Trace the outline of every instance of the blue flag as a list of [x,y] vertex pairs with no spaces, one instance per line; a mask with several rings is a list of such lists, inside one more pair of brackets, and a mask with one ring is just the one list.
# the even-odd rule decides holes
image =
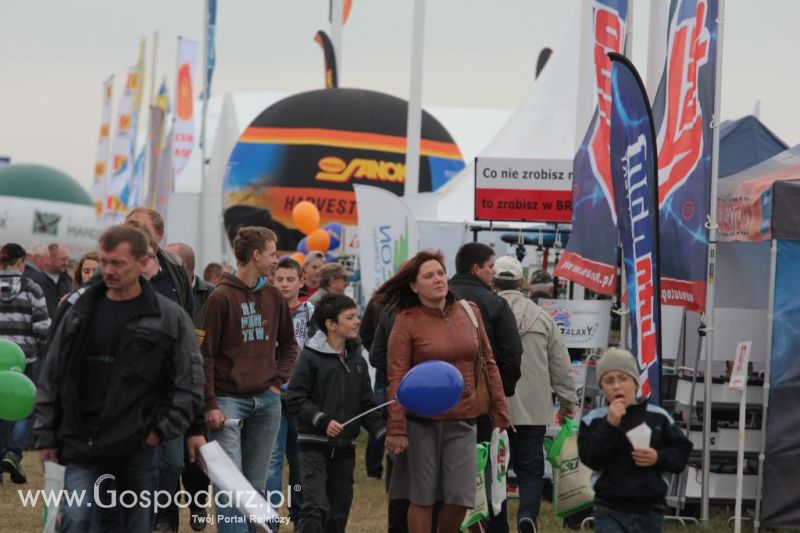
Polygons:
[[215,40],[216,18],[217,0],[207,0],[207,22],[206,59],[206,87],[204,96],[206,100],[210,97],[210,90],[213,73],[216,61]]
[[630,312],[631,351],[637,356],[640,369],[640,393],[654,403],[660,403],[660,356],[661,352],[660,317],[658,214],[658,181],[656,147],[652,114],[643,84],[633,65],[623,56],[611,52],[612,65],[611,80],[610,159],[613,188],[626,277],[626,287]]

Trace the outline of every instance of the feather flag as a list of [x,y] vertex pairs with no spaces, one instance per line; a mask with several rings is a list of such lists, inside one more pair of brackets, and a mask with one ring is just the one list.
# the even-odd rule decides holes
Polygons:
[[325,72],[325,85],[327,89],[336,88],[338,87],[338,79],[335,54],[331,40],[325,32],[320,30],[316,34],[314,40],[319,44],[322,49],[324,54]]
[[124,91],[119,104],[117,114],[117,126],[113,141],[111,177],[106,195],[105,211],[112,213],[112,223],[118,219],[120,213],[124,213],[127,209],[127,195],[133,175],[132,150],[133,146],[132,135],[132,117],[134,96],[138,83],[140,73],[138,65],[129,68]]
[[195,130],[193,106],[194,94],[193,83],[197,57],[198,45],[196,41],[183,38],[179,38],[179,49],[176,82],[176,102],[172,133],[172,146],[173,180],[179,176],[185,167],[192,152],[195,142]]
[[100,130],[95,162],[92,197],[97,217],[103,215],[106,194],[106,190],[108,178],[108,163],[110,144],[110,133],[112,105],[113,81],[114,77],[112,74],[103,84],[103,101]]

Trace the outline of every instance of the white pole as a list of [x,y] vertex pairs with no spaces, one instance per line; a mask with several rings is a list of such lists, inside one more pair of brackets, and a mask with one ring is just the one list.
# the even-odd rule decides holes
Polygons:
[[705,321],[707,328],[705,347],[706,362],[704,380],[703,456],[703,467],[701,501],[701,524],[708,528],[709,524],[711,423],[712,409],[711,402],[712,390],[714,323],[714,302],[717,219],[716,213],[717,187],[719,168],[719,131],[721,100],[721,85],[724,18],[724,0],[719,0],[717,22],[717,31],[714,112],[712,118],[712,160],[709,202],[709,236],[707,270],[707,283],[705,313]]
[[596,93],[596,87],[594,65],[593,5],[592,0],[582,0],[580,4],[580,34],[580,48],[578,64],[576,66],[578,70],[578,93],[573,154],[579,148],[591,119],[594,109],[592,104]]
[[342,87],[342,57],[343,35],[342,29],[343,25],[343,0],[331,0],[331,41],[334,52],[338,83]]
[[406,162],[404,195],[409,196],[418,193],[421,131],[421,104],[424,38],[425,6],[425,0],[414,0],[414,17],[412,31],[412,55],[409,98],[408,105]]
[[669,4],[664,0],[652,0],[649,4],[650,11],[649,16],[647,60],[646,67],[646,87],[651,103],[654,99],[663,73],[666,54],[669,11]]
[[745,369],[744,383],[741,392],[739,410],[739,419],[738,438],[737,463],[735,507],[734,529],[734,533],[741,533],[742,502],[744,459],[745,435],[746,404],[747,386],[747,374]]
[[772,239],[770,249],[770,268],[768,302],[767,319],[767,342],[763,391],[760,447],[758,459],[758,477],[754,525],[754,530],[758,531],[760,527],[761,511],[761,498],[763,487],[763,471],[765,456],[767,421],[770,388],[771,370],[772,339],[774,320],[774,307],[777,259],[777,240]]
[[151,78],[150,105],[155,105],[156,83],[157,85],[156,74],[157,53],[158,45],[158,37],[159,33],[157,29],[154,33],[153,41],[153,45],[151,67]]
[[209,42],[208,41],[208,0],[203,0],[203,26],[202,30],[203,40],[202,61],[200,71],[203,80],[202,87],[202,94],[201,129],[199,144],[201,155],[200,167],[201,169],[201,188],[199,197],[198,214],[198,235],[195,243],[195,256],[204,262],[205,254],[205,204],[206,182],[206,127],[209,89],[207,71]]

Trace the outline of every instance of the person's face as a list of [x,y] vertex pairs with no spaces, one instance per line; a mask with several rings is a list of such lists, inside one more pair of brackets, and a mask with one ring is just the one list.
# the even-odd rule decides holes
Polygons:
[[147,261],[142,273],[142,274],[148,281],[158,274],[159,269],[159,265],[156,252],[152,247],[148,247],[147,257]]
[[80,272],[82,283],[86,284],[90,282],[99,263],[93,259],[85,259],[81,267],[81,272]]
[[348,283],[346,276],[337,276],[330,280],[328,287],[329,292],[336,294],[344,294],[346,288]]
[[67,265],[69,261],[69,249],[62,245],[59,245],[55,254],[51,256],[51,267],[54,272],[60,272],[66,269]]
[[255,265],[260,275],[265,276],[269,276],[274,269],[279,260],[276,251],[276,243],[272,241],[266,241],[266,247],[262,250],[254,250],[253,255]]
[[411,283],[411,287],[412,291],[416,292],[423,303],[433,304],[438,305],[446,298],[448,289],[448,283],[444,267],[436,260],[431,259],[421,265],[415,281]]
[[360,321],[356,308],[347,309],[339,313],[336,322],[330,320],[326,320],[326,327],[329,333],[335,333],[346,339],[351,340],[357,339],[359,330]]
[[103,279],[109,289],[116,291],[126,290],[138,283],[138,279],[145,269],[149,260],[147,255],[138,258],[134,257],[131,251],[130,243],[126,242],[122,242],[117,247],[110,251],[100,250],[100,266]]
[[30,255],[31,262],[41,271],[49,271],[52,262],[51,255],[48,250],[48,252],[43,254]]
[[636,402],[636,397],[637,387],[633,378],[627,374],[617,371],[609,371],[601,376],[600,383],[601,391],[609,404],[617,399],[621,399],[625,401],[625,405],[634,405]]
[[324,264],[323,260],[320,258],[315,258],[308,262],[304,267],[304,268],[309,285],[314,286],[318,286],[320,279],[320,273],[321,269]]
[[299,291],[302,285],[302,281],[296,270],[292,268],[278,268],[275,273],[275,285],[281,293],[288,301],[292,301],[298,297]]
[[495,256],[492,256],[484,262],[482,266],[474,265],[472,269],[472,273],[481,280],[482,283],[488,287],[492,287],[492,281],[494,277],[495,273],[494,265],[495,261]]
[[144,212],[137,212],[129,215],[128,220],[133,220],[139,222],[156,240],[159,244],[163,239],[163,231],[158,233],[153,225],[152,220],[148,214]]

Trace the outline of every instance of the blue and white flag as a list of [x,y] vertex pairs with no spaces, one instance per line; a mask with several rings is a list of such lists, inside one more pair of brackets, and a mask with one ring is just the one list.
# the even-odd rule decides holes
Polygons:
[[656,146],[652,113],[643,83],[630,61],[622,55],[612,53],[611,90],[610,151],[611,171],[617,218],[626,276],[626,287],[630,317],[631,350],[637,357],[641,373],[639,393],[654,403],[660,403],[660,363],[661,345],[659,271],[658,194],[658,180]]

